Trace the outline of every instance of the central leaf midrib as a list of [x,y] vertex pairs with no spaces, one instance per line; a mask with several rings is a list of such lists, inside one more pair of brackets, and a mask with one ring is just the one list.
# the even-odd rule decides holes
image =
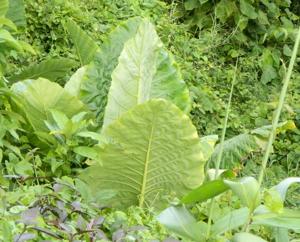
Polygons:
[[139,198],[139,207],[143,207],[143,206],[145,199],[145,193],[147,181],[148,168],[150,160],[150,152],[153,138],[154,126],[154,122],[152,122],[150,135],[149,138],[148,146],[145,159],[145,164],[144,168],[143,179],[142,183],[141,192]]

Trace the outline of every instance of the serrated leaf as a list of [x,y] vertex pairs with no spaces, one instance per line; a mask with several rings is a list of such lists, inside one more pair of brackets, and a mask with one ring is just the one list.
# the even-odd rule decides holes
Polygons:
[[84,181],[90,185],[92,190],[96,191],[104,189],[116,189],[117,195],[107,203],[119,207],[126,207],[131,205],[148,206],[155,206],[160,204],[160,195],[175,191],[178,196],[182,196],[192,189],[200,185],[204,177],[204,173],[203,169],[204,163],[199,140],[196,130],[187,116],[177,107],[168,101],[160,99],[155,99],[142,104],[138,105],[123,115],[104,130],[103,135],[111,142],[104,145],[99,154],[103,166],[92,166],[84,171],[80,176]]
[[221,0],[216,6],[215,10],[216,12],[216,17],[223,23],[225,23],[228,18],[233,14],[237,7],[236,6],[234,2],[235,1],[227,0]]
[[65,25],[74,44],[81,64],[82,66],[88,64],[93,60],[96,53],[99,48],[95,41],[84,31],[71,19],[68,19]]
[[10,77],[9,80],[12,81],[19,81],[27,79],[36,79],[40,77],[48,79],[53,81],[57,80],[57,79],[65,76],[70,69],[76,65],[76,64],[77,63],[72,60],[65,58],[55,58],[57,59],[52,59],[46,60],[34,65],[29,67],[25,69],[20,73]]
[[104,128],[119,117],[125,112],[137,105],[146,102],[152,98],[163,98],[171,101],[184,111],[188,112],[191,106],[188,89],[183,81],[176,65],[167,52],[163,49],[163,45],[158,36],[153,25],[147,20],[143,20],[139,27],[137,34],[131,39],[126,42],[119,58],[119,63],[112,74],[112,81],[108,97],[108,102],[106,107],[103,126]]
[[187,0],[184,2],[184,6],[186,10],[192,10],[200,6],[200,4],[199,0]]
[[268,20],[267,14],[260,10],[258,12],[258,20],[260,24],[264,25],[268,25],[270,24]]
[[73,149],[74,152],[90,159],[95,160],[100,160],[101,157],[99,155],[99,148],[97,147],[78,146]]
[[268,83],[277,77],[277,72],[275,68],[273,66],[269,65],[270,66],[266,66],[263,70],[263,72],[261,76],[261,80],[263,84],[267,84]]
[[240,0],[240,9],[242,13],[250,19],[256,19],[258,15],[257,14],[254,7],[246,0]]

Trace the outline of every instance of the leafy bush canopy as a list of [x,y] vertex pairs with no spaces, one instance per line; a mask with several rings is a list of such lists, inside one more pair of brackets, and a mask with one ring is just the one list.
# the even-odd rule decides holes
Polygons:
[[91,166],[79,176],[86,182],[87,182],[93,191],[113,189],[117,191],[117,195],[110,199],[108,204],[125,207],[133,204],[148,207],[161,203],[161,197],[165,194],[172,191],[176,191],[177,195],[181,195],[200,184],[203,180],[204,176],[204,156],[201,151],[199,139],[196,130],[191,123],[188,117],[174,105],[166,101],[154,99],[137,106],[124,114],[117,120],[113,122],[105,129],[103,134],[110,143],[104,144],[99,153],[101,165]]
[[0,240],[7,241],[233,241],[271,241],[278,242],[293,241],[299,237],[300,226],[299,201],[299,96],[299,62],[297,56],[300,41],[298,1],[232,0],[141,1],[47,0],[0,0]]

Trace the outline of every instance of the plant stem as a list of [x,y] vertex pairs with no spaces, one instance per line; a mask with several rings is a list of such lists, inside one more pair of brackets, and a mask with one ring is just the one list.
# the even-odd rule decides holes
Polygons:
[[261,187],[263,180],[265,171],[269,157],[270,153],[271,153],[272,147],[273,142],[276,136],[276,131],[282,109],[286,95],[288,86],[291,76],[298,50],[300,39],[300,28],[299,28],[293,51],[287,72],[284,79],[283,84],[280,95],[278,106],[276,110],[275,115],[272,122],[272,128],[270,133],[269,138],[264,156],[263,157],[262,164],[262,168],[260,173],[258,182],[259,184],[259,188]]
[[[273,143],[276,136],[276,131],[283,106],[287,91],[288,86],[291,76],[292,72],[295,62],[299,45],[300,41],[300,28],[299,26],[298,32],[294,46],[288,69],[286,74],[283,80],[283,84],[280,95],[279,100],[279,102],[272,121],[272,126],[265,152],[262,161],[261,169],[258,180],[258,185],[259,183],[258,189],[256,195],[256,200],[259,195],[262,184],[264,177],[265,172],[269,158],[272,148]],[[247,232],[249,228],[255,207],[254,206],[250,209],[250,213],[249,218],[244,230]]]
[[[226,112],[223,126],[220,143],[220,152],[218,153],[217,160],[215,168],[215,172],[214,179],[217,179],[220,167],[223,151],[224,144],[227,126],[229,115],[231,103],[233,92],[234,87],[236,80],[237,67],[238,63],[238,58],[235,65],[233,80],[232,80],[230,93],[226,108]],[[212,214],[214,203],[214,198],[212,198],[210,205],[208,221],[208,224],[206,238],[208,239],[210,235],[211,226],[212,220]]]

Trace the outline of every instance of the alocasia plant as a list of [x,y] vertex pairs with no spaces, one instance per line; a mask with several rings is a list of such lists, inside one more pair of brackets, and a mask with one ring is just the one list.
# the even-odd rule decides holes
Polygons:
[[119,58],[119,62],[112,74],[112,81],[109,93],[107,106],[105,110],[104,123],[104,128],[124,113],[134,106],[145,102],[153,98],[163,98],[171,101],[181,109],[187,113],[190,109],[191,104],[190,102],[189,93],[176,65],[168,52],[163,47],[163,45],[157,34],[153,25],[147,20],[143,20],[139,27],[136,35],[125,43],[124,48]]
[[113,122],[104,130],[103,134],[108,142],[101,147],[99,155],[102,165],[93,165],[85,170],[80,176],[90,187],[94,191],[108,190],[113,189],[117,191],[116,196],[108,200],[106,204],[122,207],[126,207],[132,205],[147,206],[158,205],[161,201],[160,196],[173,192],[180,196],[201,184],[203,180],[205,157],[201,149],[201,144],[196,130],[188,117],[176,106],[168,101],[161,99],[154,99],[136,106],[124,114],[118,119]]
[[79,100],[75,97],[71,95],[66,91],[59,85],[46,79],[41,78],[34,80],[27,80],[15,83],[11,88],[12,92],[16,95],[15,101],[20,109],[25,115],[27,119],[34,131],[39,132],[50,132],[46,125],[45,121],[49,119],[51,116],[50,110],[53,109],[63,112],[66,116],[70,118],[79,112],[87,110],[84,104]]
[[[107,100],[107,96],[111,81],[111,74],[117,65],[120,54],[126,41],[134,36],[142,19],[138,17],[132,18],[116,27],[116,29],[112,31],[96,53],[92,53],[94,56],[93,61],[84,67],[84,71],[79,82],[77,79],[77,84],[79,84],[78,95],[83,102],[87,104],[92,111],[96,114],[98,122],[101,123],[103,119],[103,115]],[[66,88],[71,87],[74,80],[73,78],[66,86]],[[80,37],[85,39],[85,35]],[[73,38],[74,43],[77,40]]]

